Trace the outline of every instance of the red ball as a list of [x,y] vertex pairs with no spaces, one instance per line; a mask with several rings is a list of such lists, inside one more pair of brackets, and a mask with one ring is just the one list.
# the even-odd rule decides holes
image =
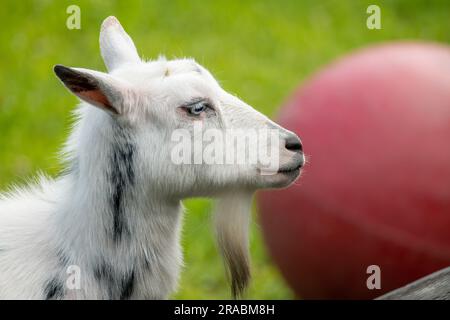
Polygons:
[[[399,43],[378,46],[363,50],[342,59],[324,69],[307,82],[293,95],[282,109],[279,124],[297,133],[302,139],[308,162],[299,181],[288,189],[261,192],[258,197],[264,235],[271,254],[297,295],[302,298],[337,299],[363,299],[375,297],[411,282],[427,274],[450,265],[450,48],[442,45],[419,43]],[[366,268],[372,264],[380,267],[381,290],[369,290],[366,283],[369,275]]]

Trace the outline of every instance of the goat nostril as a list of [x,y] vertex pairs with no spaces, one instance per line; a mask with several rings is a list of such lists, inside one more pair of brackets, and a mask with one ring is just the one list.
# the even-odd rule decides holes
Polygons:
[[303,151],[302,144],[299,138],[295,136],[294,136],[286,139],[285,146],[285,148],[291,151],[297,152],[301,152]]

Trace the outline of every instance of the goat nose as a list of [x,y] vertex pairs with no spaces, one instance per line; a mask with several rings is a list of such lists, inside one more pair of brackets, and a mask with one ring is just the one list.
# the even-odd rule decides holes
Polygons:
[[291,135],[285,139],[285,148],[291,151],[296,152],[302,152],[303,150],[302,144],[300,139],[295,135]]

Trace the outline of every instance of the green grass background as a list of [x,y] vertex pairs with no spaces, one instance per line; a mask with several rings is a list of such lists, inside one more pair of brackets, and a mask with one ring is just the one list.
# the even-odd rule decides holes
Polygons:
[[[414,0],[392,1],[353,1],[347,0],[313,1],[133,1],[8,1],[2,0],[0,14],[0,188],[4,189],[12,182],[23,184],[40,169],[54,176],[61,169],[57,161],[56,152],[67,136],[70,123],[70,113],[77,101],[60,84],[52,73],[52,67],[55,63],[104,70],[98,47],[98,33],[101,22],[108,15],[116,15],[134,39],[142,57],[153,58],[163,52],[168,58],[191,56],[212,71],[226,89],[238,95],[255,108],[274,117],[278,107],[294,88],[317,69],[353,49],[379,42],[404,39],[418,39],[450,43],[450,1],[422,1]],[[205,200],[192,200],[187,202],[183,241],[186,266],[182,274],[180,290],[173,298],[190,299],[213,299],[230,297],[221,261],[217,255],[210,227],[211,202]],[[289,299],[294,297],[268,256],[256,218],[251,231],[251,248],[253,260],[253,280],[245,297],[251,299]],[[366,9],[369,4],[377,4],[381,7],[382,30],[367,30],[366,25]],[[66,25],[66,7],[76,3],[81,9],[81,30],[67,30]]]

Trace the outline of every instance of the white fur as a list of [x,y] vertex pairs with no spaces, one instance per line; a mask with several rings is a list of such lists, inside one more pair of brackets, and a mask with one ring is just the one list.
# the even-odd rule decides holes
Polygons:
[[[171,134],[177,127],[192,130],[192,119],[180,113],[179,106],[197,97],[206,98],[214,104],[216,116],[201,119],[205,128],[257,128],[270,126],[279,130],[281,140],[294,134],[278,126],[246,104],[223,90],[209,72],[191,59],[167,61],[163,59],[147,62],[140,61],[132,41],[115,18],[109,17],[103,24],[100,37],[101,52],[110,74],[83,69],[71,69],[93,78],[116,110],[109,110],[100,102],[87,99],[83,92],[76,93],[83,101],[76,111],[77,121],[63,151],[68,172],[55,179],[43,177],[25,189],[16,189],[0,196],[0,299],[117,299],[124,298],[147,299],[165,299],[175,290],[182,261],[180,241],[182,198],[200,196],[216,196],[245,187],[248,195],[258,188],[286,186],[297,177],[280,174],[262,177],[255,166],[198,165],[178,166],[170,162]],[[120,194],[121,218],[126,230],[118,240],[111,239],[113,221],[111,200],[116,195],[112,178],[116,174],[125,181],[124,174],[130,171],[126,161],[119,161],[111,156],[121,157],[130,156],[127,150],[132,150],[132,180]],[[81,288],[75,290],[61,289],[68,277],[66,270],[69,265],[80,266]],[[295,153],[282,148],[281,153],[286,165],[300,160]],[[127,281],[132,283],[132,291],[123,296]],[[218,220],[223,226],[227,219],[222,215]],[[117,146],[125,149],[117,154]],[[247,231],[240,231],[245,239]],[[226,227],[228,233],[232,228]]]

